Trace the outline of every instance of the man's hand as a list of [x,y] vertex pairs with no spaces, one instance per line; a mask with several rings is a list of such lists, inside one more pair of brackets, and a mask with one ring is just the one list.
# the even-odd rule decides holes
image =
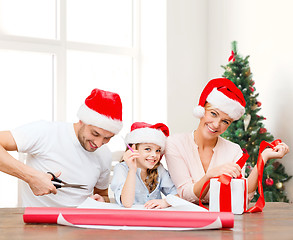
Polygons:
[[104,200],[106,202],[110,202],[108,194],[108,188],[106,189],[99,189],[95,187],[94,186],[93,196],[97,195],[101,196]]
[[100,195],[99,194],[95,194],[90,197],[91,198],[99,202],[105,202],[104,198]]
[[[53,184],[51,180],[52,178],[53,177],[49,174],[37,171],[34,172],[34,173],[27,182],[29,185],[32,191],[36,196],[40,196],[52,193],[55,194],[57,193],[57,189],[56,188]],[[59,177],[61,174],[61,172],[58,172],[54,174],[56,175],[54,176]]]

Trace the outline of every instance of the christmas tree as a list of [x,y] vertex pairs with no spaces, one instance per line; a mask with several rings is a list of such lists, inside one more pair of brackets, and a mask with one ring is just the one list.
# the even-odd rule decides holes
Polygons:
[[[246,105],[245,114],[237,121],[233,122],[222,136],[227,139],[240,145],[244,152],[248,152],[250,156],[246,164],[246,173],[247,177],[257,162],[260,143],[264,140],[268,142],[274,141],[274,137],[266,129],[263,122],[266,118],[258,114],[261,108],[261,103],[256,99],[259,95],[256,91],[249,64],[249,56],[244,57],[238,55],[237,46],[237,42],[233,41],[232,44],[232,53],[228,60],[229,61],[226,66],[222,66],[225,70],[223,77],[230,79],[242,92],[246,101]],[[275,159],[271,159],[265,164],[263,175],[263,187],[265,200],[269,202],[288,202],[283,183],[289,180],[291,176],[286,175],[284,166]],[[255,194],[254,201],[258,199],[258,193]]]

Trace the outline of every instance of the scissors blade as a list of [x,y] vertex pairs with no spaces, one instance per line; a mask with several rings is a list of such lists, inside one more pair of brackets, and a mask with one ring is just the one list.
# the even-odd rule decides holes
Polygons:
[[86,187],[87,185],[73,184],[64,184],[60,186],[63,187],[69,187],[83,189],[88,189]]

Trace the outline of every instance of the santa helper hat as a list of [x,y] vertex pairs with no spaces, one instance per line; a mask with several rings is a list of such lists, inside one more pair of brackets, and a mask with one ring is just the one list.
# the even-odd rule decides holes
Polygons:
[[81,105],[77,113],[77,117],[86,124],[95,126],[116,134],[121,130],[123,126],[122,121],[122,103],[120,97],[117,93],[101,90],[96,88],[92,90],[91,94],[86,98],[84,104]]
[[162,123],[158,123],[154,125],[149,124],[144,122],[136,122],[132,124],[131,128],[131,132],[127,134],[125,138],[125,142],[126,144],[147,143],[152,143],[157,145],[161,147],[161,151],[164,152],[165,148],[165,144],[166,140],[169,135],[169,129],[166,125]]
[[224,112],[230,116],[233,120],[237,120],[244,114],[246,102],[242,93],[236,86],[233,82],[226,78],[218,78],[216,79],[210,80],[203,90],[200,97],[198,106],[195,107],[193,113],[195,117],[201,118],[205,115],[205,110],[204,106],[206,102],[210,103],[214,107]]

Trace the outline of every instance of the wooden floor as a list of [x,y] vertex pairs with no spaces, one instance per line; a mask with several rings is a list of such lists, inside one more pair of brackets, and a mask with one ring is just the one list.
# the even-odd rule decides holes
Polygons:
[[27,224],[23,223],[22,215],[24,210],[23,208],[0,208],[0,239],[15,240],[13,239],[38,240],[54,240],[61,239],[65,240],[82,239],[86,240],[91,239],[117,239],[142,240],[146,239],[151,240],[164,239],[168,240],[173,239],[189,239],[210,240],[208,239],[218,240],[222,239],[229,240],[236,239],[234,240],[251,239],[264,240],[268,239],[279,240],[293,240],[293,204],[281,203],[266,203],[263,213],[246,214],[240,215],[235,215],[234,229],[224,230],[211,230],[189,231],[136,231],[114,230],[102,230],[84,229],[55,225],[33,224]]

